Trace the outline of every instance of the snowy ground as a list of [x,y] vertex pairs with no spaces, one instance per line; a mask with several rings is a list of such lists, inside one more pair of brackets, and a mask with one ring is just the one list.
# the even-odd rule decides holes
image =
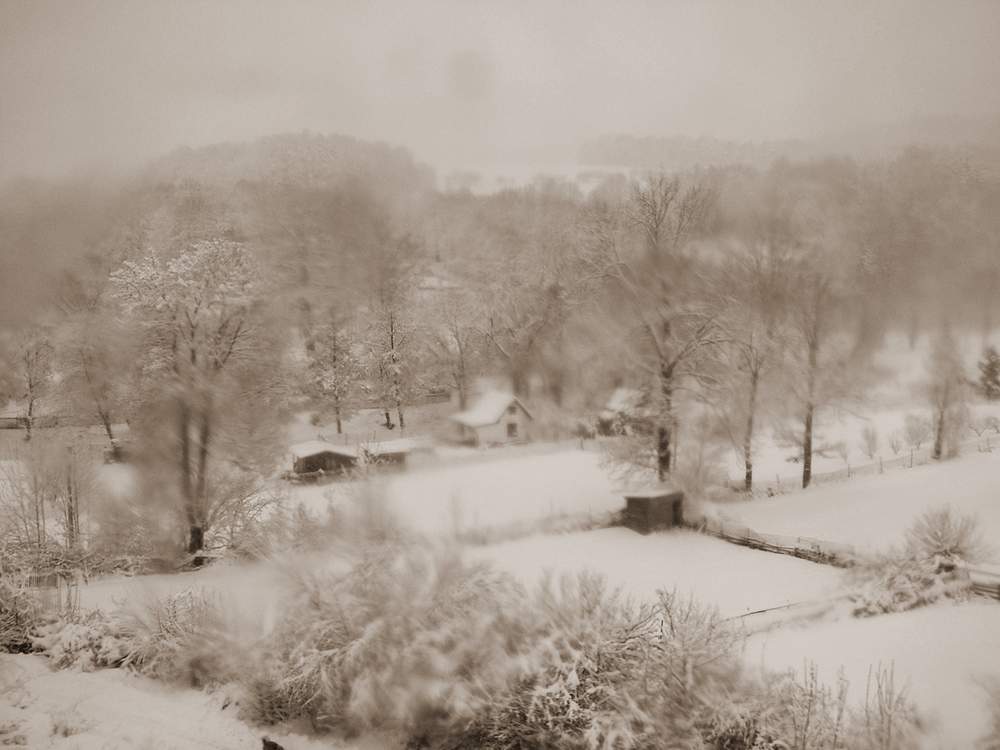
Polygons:
[[531,586],[546,570],[558,574],[588,570],[604,575],[611,587],[618,588],[638,601],[654,598],[658,590],[675,591],[682,596],[692,595],[700,601],[716,606],[724,617],[734,617],[758,610],[830,598],[838,592],[841,571],[794,558],[758,552],[690,531],[672,531],[644,536],[623,527],[548,536],[537,536],[472,550],[469,556],[491,562]]
[[862,619],[848,619],[769,631],[750,638],[746,653],[747,663],[752,667],[764,666],[776,670],[793,669],[800,673],[807,662],[816,662],[822,681],[835,682],[840,668],[850,683],[849,698],[854,703],[863,701],[869,666],[893,666],[897,685],[905,684],[910,698],[930,722],[928,747],[943,750],[974,747],[988,727],[989,713],[984,681],[1000,677],[1000,607],[995,602],[977,601],[958,605],[946,603],[909,612]]
[[[812,537],[828,541],[851,544],[863,549],[880,549],[898,543],[913,520],[929,508],[947,504],[960,513],[976,515],[987,542],[1000,539],[1000,449],[992,453],[975,453],[950,461],[891,471],[884,474],[819,486],[768,499],[710,505],[722,517],[740,523],[760,532]],[[1000,558],[1000,545],[994,554]]]
[[[813,475],[844,471],[848,465],[854,469],[875,462],[867,456],[863,447],[862,432],[866,427],[874,427],[879,437],[878,456],[887,462],[897,457],[890,447],[890,436],[903,428],[906,416],[910,414],[930,418],[931,409],[924,392],[931,347],[930,338],[922,337],[912,348],[906,336],[890,335],[874,357],[874,365],[881,379],[865,393],[863,402],[847,403],[821,409],[816,416],[815,443],[818,448],[843,443],[847,451],[846,460],[834,449],[814,456]],[[779,444],[772,429],[766,427],[757,434],[754,456],[755,478],[762,484],[794,485],[801,476],[801,463],[787,460],[797,454],[797,447]],[[967,374],[973,381],[978,376],[977,363],[982,354],[983,344],[981,335],[963,336],[958,342]],[[744,471],[742,454],[738,449],[726,450],[726,471],[731,480],[742,480]],[[971,412],[978,416],[1000,416],[1000,405],[972,401],[969,405]],[[800,423],[789,422],[789,426],[797,436],[802,428]],[[975,434],[968,430],[962,437],[975,441]],[[909,452],[905,445],[900,455]],[[993,339],[1000,342],[1000,332]],[[1000,438],[994,437],[994,443],[1000,443]]]
[[[252,727],[237,718],[235,706],[225,707],[224,694],[177,688],[120,670],[104,670],[96,672],[51,671],[44,657],[33,655],[0,655],[0,744],[41,750],[49,748],[71,750],[243,750],[261,747],[261,737],[266,734],[289,750],[318,750],[322,748],[353,748],[363,750],[364,745],[335,743],[326,738],[322,741]],[[385,745],[366,745],[371,750]]]
[[[503,529],[510,526],[566,516],[583,518],[600,516],[624,508],[624,501],[620,484],[604,465],[601,454],[589,450],[567,449],[544,453],[544,446],[538,446],[535,454],[518,452],[462,462],[411,470],[385,477],[375,484],[374,491],[383,495],[390,510],[403,522],[418,532],[434,534]],[[325,512],[328,507],[347,502],[360,487],[344,482],[299,486],[290,489],[290,504],[303,506],[312,512]]]

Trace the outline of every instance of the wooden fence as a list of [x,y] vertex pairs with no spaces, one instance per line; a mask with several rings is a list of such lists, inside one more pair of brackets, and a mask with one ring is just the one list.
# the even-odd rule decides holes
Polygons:
[[[818,563],[844,567],[852,566],[858,558],[858,550],[851,545],[804,537],[761,533],[747,527],[714,519],[705,519],[697,528],[704,532],[733,543],[755,549],[789,555]],[[961,566],[968,576],[973,592],[984,597],[1000,601],[1000,565],[966,565]]]
[[[811,479],[811,486],[841,481],[863,476],[877,475],[889,470],[925,465],[933,461],[932,455],[933,447],[929,445],[915,450],[905,449],[888,460],[880,458],[871,462],[854,466],[848,465],[843,468],[832,471],[813,473]],[[776,476],[772,479],[754,477],[754,493],[780,494],[801,489],[801,463],[797,464],[799,475]],[[980,451],[992,452],[995,446],[989,437],[977,437],[958,443],[958,453],[962,454],[974,448]],[[733,479],[728,482],[729,488],[735,491],[744,491],[744,479]]]

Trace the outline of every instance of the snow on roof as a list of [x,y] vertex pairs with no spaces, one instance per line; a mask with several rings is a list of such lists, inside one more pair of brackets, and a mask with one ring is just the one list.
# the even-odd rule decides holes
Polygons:
[[357,449],[353,447],[344,445],[337,445],[321,440],[310,440],[290,446],[289,451],[294,458],[299,459],[328,452],[344,455],[356,458],[358,454]]
[[372,456],[376,456],[393,454],[408,453],[428,445],[426,438],[401,438],[397,439],[364,444],[363,448],[365,452]]
[[471,408],[451,416],[452,420],[471,428],[487,426],[498,423],[509,406],[516,404],[532,419],[531,415],[517,397],[510,393],[498,391],[488,391],[480,396],[476,403]]
[[615,412],[630,412],[637,409],[642,405],[646,395],[641,391],[637,389],[623,387],[619,387],[612,393],[607,402],[605,408],[610,411]]

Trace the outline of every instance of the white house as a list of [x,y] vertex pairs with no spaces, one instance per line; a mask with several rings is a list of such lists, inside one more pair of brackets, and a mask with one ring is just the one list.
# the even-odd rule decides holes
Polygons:
[[478,445],[492,445],[522,442],[528,438],[529,424],[534,418],[517,397],[510,393],[499,391],[489,391],[480,395],[471,407],[450,417],[451,421],[457,425],[460,440]]

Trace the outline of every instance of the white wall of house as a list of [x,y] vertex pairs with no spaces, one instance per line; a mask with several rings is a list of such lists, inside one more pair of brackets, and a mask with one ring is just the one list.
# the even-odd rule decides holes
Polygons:
[[[498,423],[480,427],[474,430],[479,445],[503,444],[521,442],[527,440],[529,436],[530,420],[523,410],[516,406],[513,414],[508,410],[501,418]],[[509,425],[513,425],[515,434],[511,435]]]

